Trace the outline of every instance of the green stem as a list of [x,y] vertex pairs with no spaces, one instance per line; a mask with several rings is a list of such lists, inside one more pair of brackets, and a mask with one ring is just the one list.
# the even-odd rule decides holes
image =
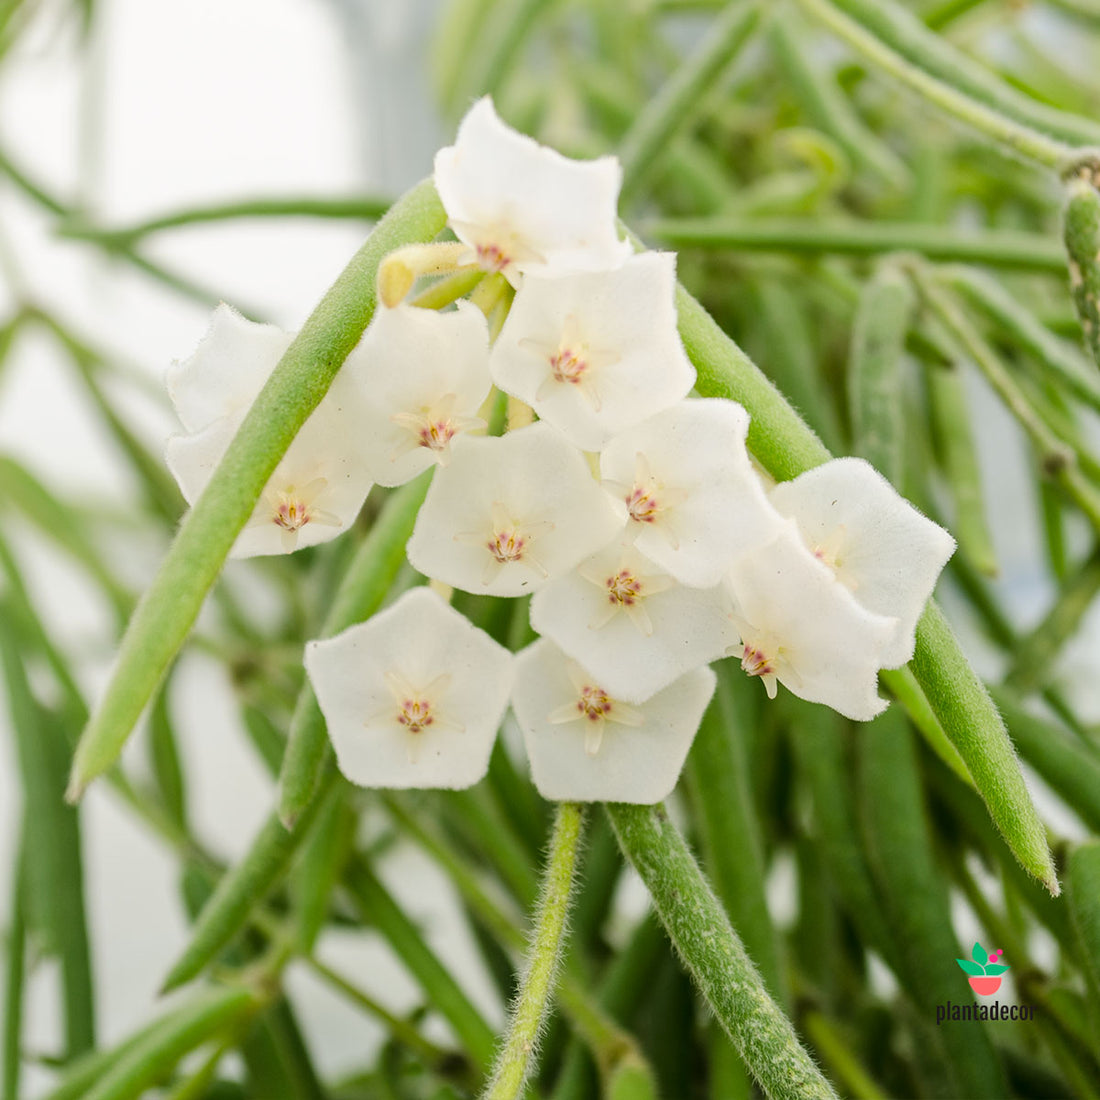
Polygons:
[[377,267],[384,255],[410,240],[431,240],[442,228],[446,216],[430,182],[424,182],[395,204],[317,307],[258,396],[207,487],[184,521],[158,574],[136,610],[123,639],[114,674],[79,744],[74,761],[68,796],[77,800],[89,782],[108,768],[117,757],[143,709],[187,635],[238,534],[247,521],[267,481],[303,423],[321,401],[337,371],[371,319],[375,305]]
[[807,1100],[811,1098],[835,1098],[835,1093],[799,1041],[792,1025],[769,995],[760,976],[683,839],[663,808],[611,803],[606,807],[624,852],[646,884],[665,928],[710,1006],[766,1094],[774,1100]]
[[887,1094],[882,1091],[860,1062],[831,1021],[821,1011],[811,1010],[806,1012],[802,1018],[803,1027],[814,1046],[821,1054],[823,1059],[831,1069],[833,1077],[843,1084],[846,1096],[856,1100],[886,1100]]
[[1063,489],[1085,514],[1096,530],[1100,532],[1100,493],[1082,474],[1071,448],[1050,429],[991,347],[978,333],[941,285],[917,269],[914,276],[923,299],[934,315],[966,354],[979,368],[989,383],[1038,449],[1040,459],[1046,471]]
[[[891,0],[834,0],[835,6],[846,12],[904,58],[941,80],[1012,119],[1075,146],[1100,144],[1100,126],[1093,120],[1074,115],[1035,101],[1007,83],[973,57],[963,53],[944,38],[930,31],[912,11]],[[954,16],[962,9],[974,6],[975,0],[954,0],[923,16],[930,26],[942,26],[947,15]]]
[[578,803],[561,803],[558,808],[538,905],[536,921],[527,962],[491,1078],[483,1093],[483,1100],[514,1100],[522,1096],[525,1083],[533,1068],[536,1052],[560,965],[566,934],[566,924],[574,885],[584,818],[584,808]]
[[1011,269],[1048,272],[1064,275],[1066,267],[1065,251],[1056,238],[1036,233],[1005,229],[961,232],[957,229],[914,222],[861,222],[822,218],[763,218],[750,220],[726,215],[701,218],[658,219],[644,224],[645,236],[678,248],[689,247],[787,253],[806,255],[835,254],[873,256],[900,251],[916,253],[935,260],[964,262]]
[[919,94],[923,98],[976,131],[1025,159],[1051,169],[1061,169],[1072,157],[1075,147],[1054,139],[993,109],[933,75],[923,66],[926,54],[909,59],[896,52],[827,0],[797,0],[804,10],[826,26],[873,65]]
[[62,224],[58,231],[60,236],[74,239],[131,243],[149,235],[169,229],[218,221],[260,218],[307,217],[374,221],[383,217],[392,203],[386,200],[354,196],[338,198],[298,197],[291,196],[240,200],[188,208],[122,227],[108,227],[84,224],[76,220]]
[[628,199],[677,132],[686,129],[693,112],[697,111],[706,94],[736,56],[753,31],[759,18],[759,9],[756,3],[731,4],[714,20],[697,52],[676,68],[672,75],[639,113],[620,144],[619,154],[623,169],[623,197]]

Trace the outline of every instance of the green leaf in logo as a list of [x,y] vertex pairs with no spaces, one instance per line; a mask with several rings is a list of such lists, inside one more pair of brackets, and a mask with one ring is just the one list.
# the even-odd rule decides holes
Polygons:
[[972,956],[975,962],[984,967],[988,960],[988,954],[981,944],[976,942],[973,947]]
[[993,963],[985,965],[985,974],[988,976],[998,976],[1011,968],[1006,964],[1002,964]]
[[955,959],[958,964],[968,975],[975,976],[983,976],[986,972],[982,965],[972,961],[963,959]]

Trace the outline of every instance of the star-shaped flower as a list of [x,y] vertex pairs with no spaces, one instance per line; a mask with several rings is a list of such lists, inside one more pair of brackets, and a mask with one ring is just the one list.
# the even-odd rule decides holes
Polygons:
[[573,443],[585,450],[599,450],[616,434],[684,398],[695,382],[695,373],[678,337],[675,304],[675,258],[673,253],[646,252],[632,257],[614,271],[552,276],[530,275],[520,288],[492,353],[490,366],[496,385],[531,405],[540,417],[556,425]]
[[334,637],[307,643],[304,661],[344,776],[359,786],[393,788],[467,788],[485,776],[492,747],[512,687],[512,655],[426,587],[407,592],[388,609]]
[[485,421],[476,415],[492,386],[488,370],[488,328],[481,310],[467,302],[459,302],[456,312],[439,313],[402,304],[390,309],[379,309],[359,345],[352,352],[341,371],[361,386],[362,414],[359,429],[364,455],[377,483],[387,486],[402,484],[436,463],[444,466],[450,459],[452,443],[461,433],[485,428]]
[[685,585],[708,587],[719,584],[734,558],[767,542],[779,532],[783,522],[769,502],[744,446],[750,417],[738,403],[722,399],[687,399],[614,438],[601,454],[600,465],[605,487],[612,489],[626,503],[629,519],[627,530],[640,552]]
[[672,791],[716,683],[715,674],[707,667],[696,668],[641,703],[626,703],[612,696],[599,682],[549,641],[539,640],[517,655],[512,707],[523,733],[535,785],[546,799],[580,801],[614,801],[649,804],[660,801]]
[[777,484],[770,494],[771,503],[780,513],[794,519],[806,545],[816,557],[830,567],[859,604],[870,612],[897,619],[894,635],[882,658],[884,668],[904,665],[914,654],[916,623],[956,545],[947,531],[922,515],[895,491],[894,487],[866,461],[858,458],[840,458],[805,472],[793,480]]
[[887,704],[877,695],[877,675],[896,630],[897,620],[865,611],[828,568],[806,548],[792,522],[771,543],[738,559],[730,571],[729,581],[735,604],[733,620],[741,641],[727,650],[729,654],[740,658],[743,671],[761,678],[770,697],[775,697],[778,681],[799,698],[826,704],[847,717],[861,721],[873,719]]
[[595,482],[581,454],[548,424],[538,423],[500,437],[468,438],[457,448],[449,465],[437,471],[407,546],[409,561],[421,572],[468,592],[508,596],[524,595],[576,565],[581,559],[613,538],[623,523],[613,501]]
[[616,266],[632,252],[631,245],[618,239],[616,213],[622,170],[613,156],[586,162],[572,160],[507,127],[497,115],[489,96],[476,102],[459,125],[455,144],[439,151],[435,158],[434,182],[455,235],[470,248],[465,261],[502,273],[516,286],[522,274],[534,270],[600,270]]
[[[342,371],[301,429],[267,483],[251,519],[230,550],[233,558],[285,553],[331,539],[352,524],[373,483],[360,444],[361,403],[357,389]],[[247,322],[226,307],[218,307],[210,329],[195,354],[176,367],[168,379],[174,402],[189,433],[170,437],[166,447],[166,461],[187,502],[193,504],[205,488],[256,397],[293,337],[273,327]]]
[[607,692],[628,703],[642,701],[690,670],[722,656],[737,637],[730,615],[734,608],[723,585],[708,589],[684,587],[655,567],[630,544],[614,544],[583,562],[579,567],[539,589],[531,603],[530,613],[532,628],[547,637],[597,677]]

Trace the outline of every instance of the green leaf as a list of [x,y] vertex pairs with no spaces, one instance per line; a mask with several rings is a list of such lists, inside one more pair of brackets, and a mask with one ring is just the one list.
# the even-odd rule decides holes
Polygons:
[[1010,968],[1010,966],[1006,964],[1001,964],[989,963],[985,965],[985,974],[988,976],[996,976],[1007,972]]
[[972,956],[973,960],[984,968],[989,961],[988,954],[979,942],[975,942],[972,951]]
[[77,800],[87,785],[115,761],[144,708],[188,634],[238,534],[248,519],[269,477],[306,419],[323,398],[334,376],[372,318],[376,302],[376,273],[382,258],[400,244],[431,239],[443,228],[446,216],[429,180],[407,193],[383,219],[311,315],[258,396],[208,486],[185,519],[157,575],[134,614],[124,636],[113,677],[78,746],[67,795]]
[[968,975],[975,976],[981,976],[985,974],[984,968],[980,965],[969,960],[959,959],[955,959],[958,964]]

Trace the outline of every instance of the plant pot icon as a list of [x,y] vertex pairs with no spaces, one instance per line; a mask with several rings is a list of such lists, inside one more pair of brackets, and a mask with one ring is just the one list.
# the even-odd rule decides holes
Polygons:
[[988,996],[992,995],[998,991],[1002,980],[1000,976],[971,976],[968,980],[971,987],[977,994],[984,996]]

